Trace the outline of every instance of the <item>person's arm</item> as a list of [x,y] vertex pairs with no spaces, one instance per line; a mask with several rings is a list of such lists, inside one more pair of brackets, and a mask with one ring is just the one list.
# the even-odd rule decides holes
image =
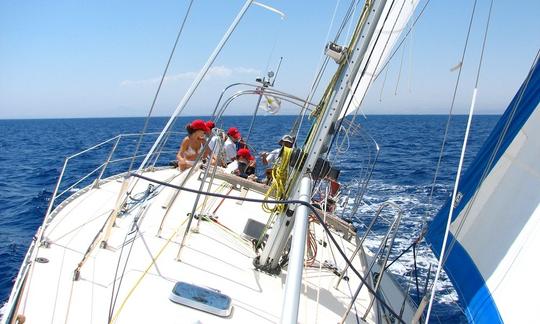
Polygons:
[[267,155],[266,160],[269,168],[272,168],[274,163],[277,159],[279,156],[281,149],[275,149]]
[[179,150],[176,156],[178,163],[179,168],[182,170],[186,167],[187,164],[185,159],[183,155],[184,155],[184,153],[187,149],[189,144],[187,136],[182,142],[180,146]]
[[267,158],[269,154],[268,152],[262,152],[260,156],[262,161],[264,165],[268,165],[268,161]]

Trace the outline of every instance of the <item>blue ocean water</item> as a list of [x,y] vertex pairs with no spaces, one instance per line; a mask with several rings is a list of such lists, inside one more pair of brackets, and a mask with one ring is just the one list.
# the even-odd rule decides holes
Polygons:
[[[37,229],[41,224],[65,157],[122,133],[135,133],[140,131],[144,123],[144,118],[104,118],[94,119],[0,120],[0,306],[7,300],[18,270],[28,247]],[[418,231],[426,217],[432,216],[450,195],[457,167],[466,120],[465,116],[453,116],[438,178],[431,205],[428,200],[446,122],[447,116],[407,115],[391,116],[369,116],[359,122],[379,144],[381,152],[364,199],[365,203],[360,210],[360,215],[373,213],[378,204],[389,200],[399,205],[404,210],[404,219],[397,245],[397,250],[406,248]],[[262,116],[257,118],[250,142],[258,152],[276,149],[279,138],[291,128],[295,117],[289,116]],[[66,189],[78,179],[99,167],[110,151],[114,140],[88,154],[83,154],[70,161],[60,191]],[[443,278],[434,311],[435,319],[441,322],[465,322],[464,317],[456,300],[456,295],[447,279]],[[339,166],[342,170],[340,181],[345,183],[356,177],[361,170],[363,151],[361,139],[351,135],[347,151],[341,154]],[[465,168],[471,161],[497,121],[499,116],[475,116],[465,162]],[[126,169],[130,162],[128,158],[136,144],[136,137],[128,137],[119,144],[122,148],[112,159],[123,159],[107,168],[104,177]],[[157,164],[162,166],[172,159],[184,134],[174,134],[170,138]],[[250,116],[230,116],[223,119],[223,127],[237,126],[245,135],[249,128]],[[428,264],[436,262],[425,245],[418,249],[418,265],[427,270]],[[412,259],[410,255],[405,255],[391,271],[403,274],[410,270]],[[148,130],[154,132],[160,131],[168,119],[156,117],[151,119]],[[96,173],[64,194],[59,201],[93,181],[99,172],[98,168]],[[192,118],[179,118],[173,129],[181,131]],[[152,137],[144,142],[141,152],[148,150]],[[354,219],[355,224],[360,224],[363,219]]]

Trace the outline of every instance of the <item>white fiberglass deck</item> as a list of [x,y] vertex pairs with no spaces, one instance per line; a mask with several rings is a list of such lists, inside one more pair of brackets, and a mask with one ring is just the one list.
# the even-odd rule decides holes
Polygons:
[[[185,192],[180,193],[167,216],[160,236],[156,236],[169,199],[173,196],[175,189],[158,187],[159,194],[147,201],[147,211],[138,206],[117,220],[106,249],[96,247],[81,270],[79,281],[73,281],[74,271],[91,243],[113,209],[122,184],[122,179],[113,179],[102,184],[99,189],[91,189],[61,205],[44,233],[51,246],[38,248],[37,257],[46,258],[48,263],[34,263],[25,286],[17,313],[25,316],[28,323],[203,323],[226,322],[249,323],[279,323],[286,276],[286,269],[277,277],[254,270],[253,259],[256,255],[251,242],[241,235],[248,217],[265,224],[268,216],[259,204],[209,197],[203,213],[216,215],[219,222],[201,221],[198,233],[190,232],[179,261],[176,257],[196,195]],[[333,288],[338,278],[330,269],[320,268],[318,264],[326,262],[342,270],[344,263],[319,226],[314,223],[318,246],[316,266],[305,268],[300,302],[299,323],[338,323],[351,299],[351,295],[359,284],[359,279],[349,270],[350,281],[341,283],[338,290]],[[218,290],[232,298],[233,311],[229,317],[223,318],[171,302],[168,295],[178,280]],[[354,324],[362,316],[370,300],[367,289],[363,289],[347,321]],[[147,177],[178,184],[183,176],[175,168],[144,173]],[[247,190],[238,188],[232,189],[228,182],[216,179],[212,191],[235,196],[244,196]],[[399,310],[403,297],[389,278],[382,285],[391,289],[383,292],[385,297],[394,301],[394,308]],[[338,240],[349,256],[355,246],[336,234]],[[366,318],[367,322],[377,322],[378,309],[376,303]],[[149,183],[140,179],[132,195],[146,191]],[[200,185],[197,172],[187,182],[186,186],[197,189]],[[137,216],[140,229],[136,236],[132,233],[133,221]],[[246,197],[263,198],[262,194],[250,189]],[[406,304],[404,318],[411,319],[413,310]],[[120,287],[118,295],[112,297],[113,286]],[[353,263],[361,271],[359,258]],[[130,260],[124,270],[127,254]],[[201,197],[199,207],[205,200]],[[198,222],[194,219],[192,229]]]

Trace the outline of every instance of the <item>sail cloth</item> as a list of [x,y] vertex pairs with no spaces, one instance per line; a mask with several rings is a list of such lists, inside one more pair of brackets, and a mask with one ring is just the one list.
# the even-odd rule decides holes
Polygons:
[[[460,181],[458,192],[461,199],[456,202],[447,248],[447,258],[444,267],[454,285],[465,308],[469,323],[528,323],[538,320],[538,295],[540,288],[537,271],[540,255],[540,74],[540,65],[537,59],[527,78]],[[440,255],[449,209],[452,204],[448,200],[430,224],[426,237],[436,255]]]
[[350,85],[351,88],[344,105],[344,109],[341,110],[339,118],[340,119],[357,111],[360,106],[367,91],[375,76],[380,72],[400,35],[405,29],[410,18],[413,14],[419,0],[387,0],[370,43],[362,60],[359,71]]

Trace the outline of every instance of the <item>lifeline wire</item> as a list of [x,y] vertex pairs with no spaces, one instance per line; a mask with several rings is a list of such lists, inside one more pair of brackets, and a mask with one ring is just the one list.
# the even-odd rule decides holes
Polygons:
[[155,179],[147,177],[137,173],[131,173],[130,175],[137,178],[182,191],[215,197],[249,202],[258,203],[287,204],[298,204],[306,206],[315,215],[334,245],[349,267],[358,277],[377,301],[379,301],[400,323],[405,323],[398,314],[396,314],[380,295],[376,293],[359,271],[355,268],[351,261],[347,257],[344,251],[340,248],[338,243],[316,208],[309,203],[299,200],[272,200],[243,197],[230,196],[221,194],[203,191],[175,185]]

